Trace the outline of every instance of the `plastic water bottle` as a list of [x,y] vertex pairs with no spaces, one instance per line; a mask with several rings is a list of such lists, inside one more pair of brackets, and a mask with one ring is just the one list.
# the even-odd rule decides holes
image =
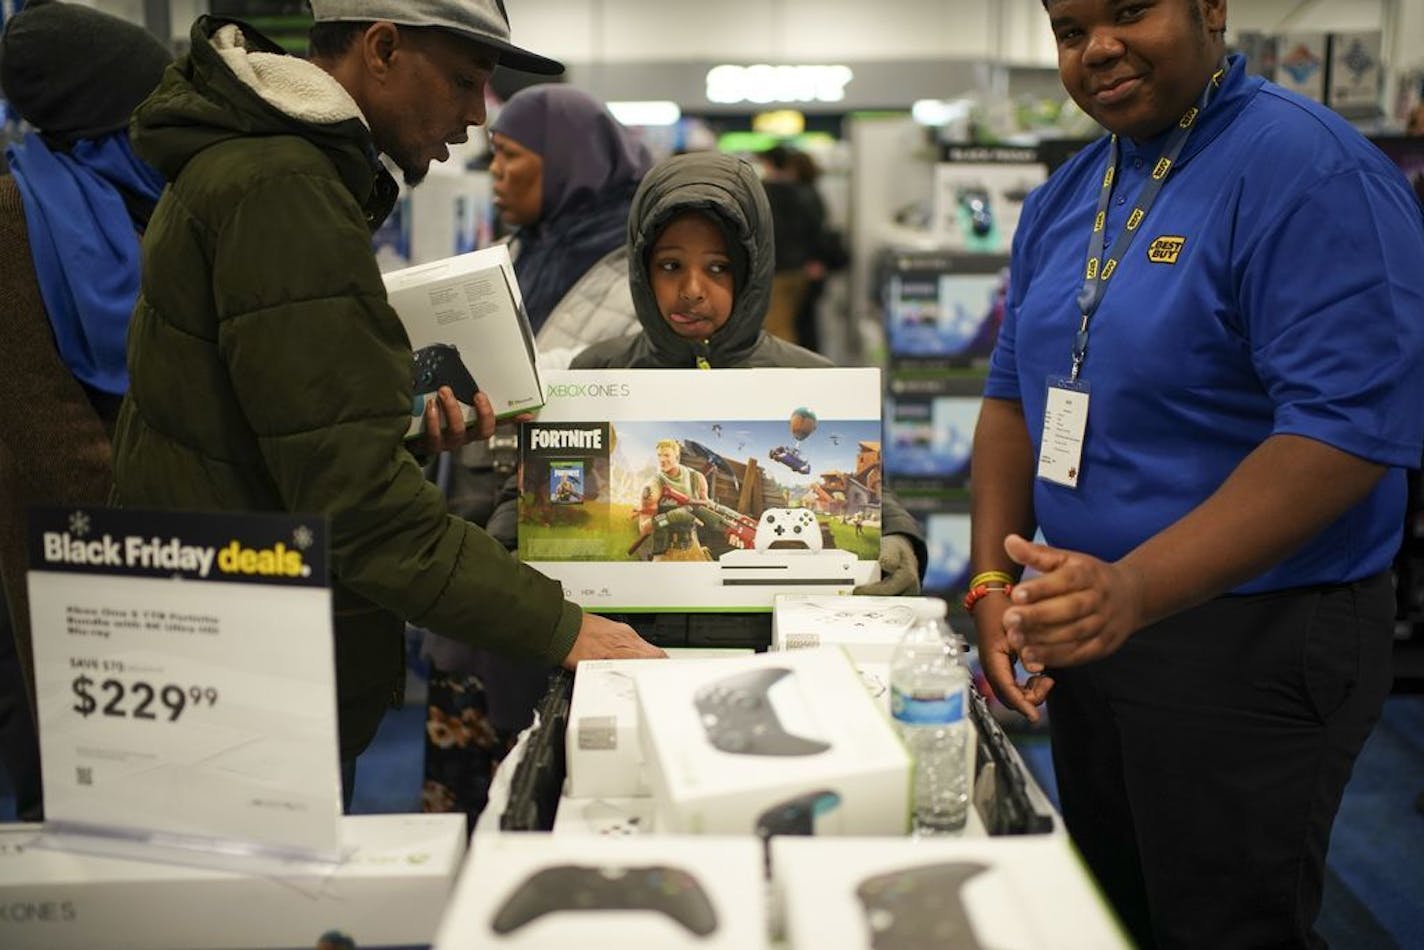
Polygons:
[[939,600],[927,600],[918,611],[918,617],[903,636],[894,653],[890,668],[892,715],[914,763],[914,828],[917,835],[934,835],[958,832],[966,824],[968,807],[968,715],[967,702],[968,673],[961,660],[958,638],[946,622],[946,604]]

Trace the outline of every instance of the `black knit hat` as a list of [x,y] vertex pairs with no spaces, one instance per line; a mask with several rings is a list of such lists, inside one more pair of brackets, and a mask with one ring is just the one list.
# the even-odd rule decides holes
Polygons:
[[134,109],[154,90],[172,57],[166,46],[144,28],[88,7],[54,0],[30,0],[21,11],[10,18],[0,39],[0,91],[19,114],[48,138],[66,144],[79,139],[93,138],[125,128]]

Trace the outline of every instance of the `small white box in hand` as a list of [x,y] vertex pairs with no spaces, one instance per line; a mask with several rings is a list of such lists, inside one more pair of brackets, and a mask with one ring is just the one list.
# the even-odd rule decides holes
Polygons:
[[556,834],[591,834],[612,837],[622,837],[648,833],[653,830],[653,803],[650,797],[614,797],[580,798],[565,796],[560,798],[552,831]]
[[473,393],[484,391],[499,419],[540,408],[544,401],[541,379],[537,370],[534,340],[506,246],[497,246],[383,274],[389,302],[403,322],[414,354],[412,415],[407,437],[418,435],[424,427],[423,405],[443,386],[449,386],[463,407],[466,424],[474,421]]
[[[644,774],[644,758],[639,736],[639,717],[630,668],[647,660],[599,660],[580,663],[576,671],[565,748],[568,795],[579,798],[647,796],[649,790]],[[707,648],[670,648],[667,663],[751,654],[749,649]]]
[[600,836],[511,834],[477,839],[437,934],[436,950],[461,950],[472,947],[546,948],[567,946],[588,950],[626,950],[643,947],[730,950],[764,947],[767,942],[762,850],[754,839],[728,839],[649,837],[614,840]]
[[943,947],[992,947],[998,950],[1108,950],[1130,946],[1066,839],[1060,836],[1034,836],[1009,839],[842,839],[778,837],[771,842],[774,886],[790,949],[800,950]]
[[658,831],[704,834],[902,834],[907,830],[910,772],[909,755],[877,701],[869,695],[856,669],[840,648],[818,648],[691,664],[647,664],[632,671],[642,720],[646,772],[655,802]]
[[889,663],[901,638],[917,616],[916,609],[933,598],[921,597],[851,596],[833,596],[798,594],[778,594],[774,600],[771,650],[776,651],[819,646],[842,646],[856,663]]
[[41,826],[11,826],[0,831],[0,905],[10,910],[0,916],[0,945],[10,950],[84,948],[153,948],[311,947],[321,933],[335,928],[352,936],[359,946],[423,945],[431,941],[465,851],[465,818],[461,814],[347,816],[341,820],[342,843],[351,852],[340,865],[294,863],[279,873],[246,874],[145,860],[96,856],[33,847]]

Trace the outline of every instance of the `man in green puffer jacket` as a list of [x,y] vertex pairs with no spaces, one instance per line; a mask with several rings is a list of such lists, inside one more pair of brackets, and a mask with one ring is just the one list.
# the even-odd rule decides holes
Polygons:
[[[291,57],[245,24],[204,16],[192,27],[192,52],[167,70],[160,88],[136,111],[131,135],[137,152],[169,180],[143,241],[143,279],[129,334],[130,387],[114,433],[115,501],[128,507],[321,513],[330,519],[341,753],[347,764],[366,746],[403,680],[403,627],[405,620],[475,644],[569,666],[588,658],[662,655],[624,625],[581,612],[554,581],[515,561],[481,529],[447,514],[445,503],[403,444],[412,392],[410,342],[385,296],[370,237],[392,208],[398,188],[375,157],[386,153],[413,185],[484,117],[484,85],[496,62],[553,73],[561,66],[509,45],[507,19],[498,0],[314,0],[313,61]],[[473,437],[487,437],[495,420],[483,395]],[[431,448],[460,444],[464,431],[452,429]],[[426,425],[440,430],[432,407]]]

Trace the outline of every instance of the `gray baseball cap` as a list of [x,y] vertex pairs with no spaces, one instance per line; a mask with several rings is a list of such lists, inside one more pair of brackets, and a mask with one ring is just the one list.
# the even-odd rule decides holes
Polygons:
[[510,27],[504,0],[309,0],[315,22],[348,21],[370,22],[387,21],[406,26],[439,28],[464,36],[497,52],[500,66],[543,75],[559,75],[565,70],[561,63],[510,44]]

